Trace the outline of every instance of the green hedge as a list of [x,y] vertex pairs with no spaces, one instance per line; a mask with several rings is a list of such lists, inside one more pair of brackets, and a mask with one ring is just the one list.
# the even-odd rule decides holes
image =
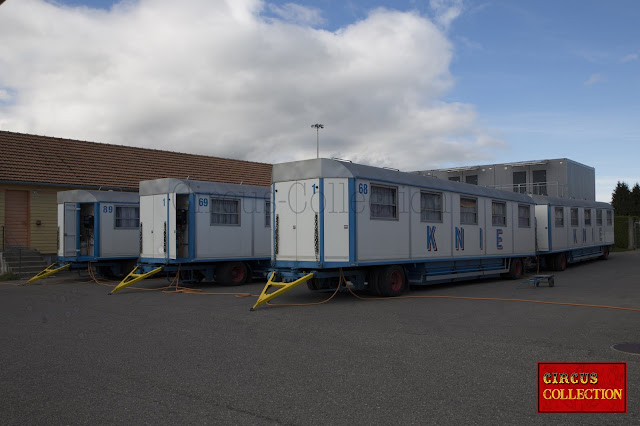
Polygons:
[[633,223],[639,219],[637,217],[625,216],[616,216],[614,224],[614,231],[615,245],[620,248],[627,249],[630,243],[629,238],[629,220]]

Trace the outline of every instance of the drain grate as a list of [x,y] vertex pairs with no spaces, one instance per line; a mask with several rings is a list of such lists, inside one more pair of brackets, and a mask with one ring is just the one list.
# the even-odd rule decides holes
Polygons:
[[617,343],[619,344],[614,344],[611,348],[615,350],[627,353],[636,354],[640,355],[640,343]]

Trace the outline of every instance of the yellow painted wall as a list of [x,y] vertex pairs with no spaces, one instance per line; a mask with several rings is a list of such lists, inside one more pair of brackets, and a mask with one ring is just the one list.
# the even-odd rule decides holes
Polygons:
[[[5,209],[10,208],[5,203],[5,190],[24,190],[29,191],[29,247],[39,251],[44,254],[55,254],[57,250],[57,192],[74,188],[42,186],[34,185],[20,185],[0,184],[0,226],[4,225],[5,215]],[[41,225],[35,224],[40,219]]]

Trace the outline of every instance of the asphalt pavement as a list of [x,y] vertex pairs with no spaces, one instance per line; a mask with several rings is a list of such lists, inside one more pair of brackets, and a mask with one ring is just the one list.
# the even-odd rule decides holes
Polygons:
[[[127,289],[109,296],[110,289],[71,272],[20,287],[14,282],[0,283],[0,424],[350,424],[640,424],[640,356],[612,350],[614,343],[640,342],[640,312],[608,308],[534,303],[521,301],[433,298],[439,296],[514,299],[633,308],[640,309],[640,252],[612,253],[610,260],[586,262],[556,273],[554,288],[509,280],[484,280],[414,289],[406,294],[420,297],[366,302],[344,292],[326,304],[310,306],[262,307],[250,313],[255,296],[168,293]],[[536,413],[536,368],[538,362],[627,362],[628,413],[613,415],[552,415]],[[312,293],[304,285],[277,299],[273,303],[301,304],[325,300],[330,294]],[[207,293],[261,293],[264,281],[235,288],[203,283],[197,287]],[[158,288],[167,284],[164,278],[144,281],[139,287]]]

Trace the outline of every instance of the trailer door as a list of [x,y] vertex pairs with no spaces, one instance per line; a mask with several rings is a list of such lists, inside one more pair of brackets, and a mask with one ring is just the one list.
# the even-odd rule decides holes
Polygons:
[[297,211],[296,218],[297,222],[296,227],[296,249],[297,261],[315,262],[319,264],[320,260],[321,231],[320,226],[321,219],[319,213],[319,179],[309,179],[296,182],[296,207]]
[[65,257],[74,257],[78,254],[76,253],[77,233],[77,207],[76,203],[64,203],[64,214],[63,245],[64,249],[63,250]]
[[175,192],[168,194],[168,207],[167,214],[168,218],[167,223],[167,255],[169,259],[176,260],[177,250],[177,231],[176,224],[177,202],[177,196]]
[[297,198],[296,181],[290,182],[274,183],[275,220],[274,235],[275,239],[274,243],[274,256],[275,260],[284,261],[296,261],[296,255],[297,242],[296,233],[296,214]]

